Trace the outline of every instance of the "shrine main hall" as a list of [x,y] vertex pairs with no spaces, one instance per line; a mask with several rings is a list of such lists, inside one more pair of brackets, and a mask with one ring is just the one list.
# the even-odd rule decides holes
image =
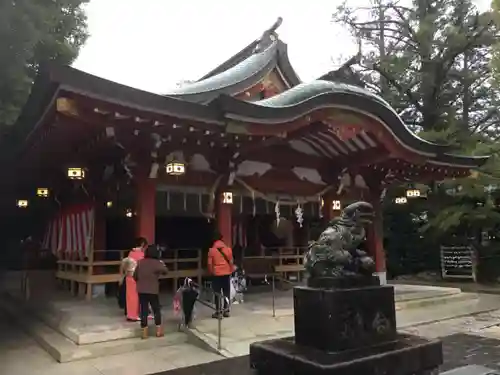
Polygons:
[[165,247],[164,257],[171,271],[168,277],[177,283],[184,277],[202,278],[207,249],[214,231],[218,230],[243,264],[259,258],[272,259],[280,276],[291,280],[300,278],[303,254],[309,241],[350,202],[361,199],[372,203],[377,212],[375,221],[368,229],[367,250],[375,259],[378,276],[385,282],[385,258],[382,239],[381,198],[391,184],[434,181],[465,176],[486,162],[487,158],[451,154],[449,147],[425,141],[412,132],[387,102],[364,87],[362,82],[354,79],[348,66],[331,72],[310,82],[302,82],[289,62],[286,45],[275,32],[280,21],[235,55],[195,82],[185,84],[162,96],[122,85],[67,66],[50,65],[41,68],[29,98],[15,126],[21,132],[23,141],[8,167],[15,171],[8,203],[13,209],[37,219],[36,233],[44,248],[53,252],[58,258],[57,278],[69,282],[73,291],[91,298],[92,286],[119,281],[118,266],[122,255],[133,246],[133,238],[140,236]]

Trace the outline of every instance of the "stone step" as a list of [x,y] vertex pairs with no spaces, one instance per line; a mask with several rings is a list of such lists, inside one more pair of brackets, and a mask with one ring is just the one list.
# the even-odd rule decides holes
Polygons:
[[442,321],[485,313],[500,309],[500,301],[496,298],[486,298],[484,294],[481,298],[462,301],[451,303],[444,305],[436,305],[397,311],[397,325],[399,329],[418,326]]
[[[11,305],[18,306],[22,306],[25,312],[30,316],[35,317],[43,323],[72,341],[78,345],[83,345],[94,344],[117,340],[121,340],[141,337],[141,332],[138,323],[125,322],[121,316],[117,318],[117,324],[86,326],[84,329],[80,326],[75,326],[72,322],[71,314],[55,308],[49,303],[43,304],[38,304],[20,299],[17,296],[6,293],[2,295],[2,299]],[[173,322],[166,319],[164,326],[165,333],[173,333],[178,331],[178,322]]]
[[442,305],[446,305],[452,303],[475,300],[477,301],[478,295],[473,293],[466,293],[458,292],[460,293],[438,294],[434,293],[427,296],[423,296],[418,298],[410,299],[399,301],[396,300],[396,310],[410,309],[426,307],[431,306]]
[[187,335],[183,332],[167,332],[164,337],[160,338],[152,337],[145,340],[138,338],[130,338],[90,344],[84,345],[79,345],[37,319],[33,317],[27,312],[4,301],[0,306],[3,311],[38,342],[40,346],[50,354],[53,358],[59,362],[68,362],[106,356],[119,354],[175,345],[187,342]]
[[462,291],[458,288],[447,288],[427,286],[400,285],[393,285],[395,292],[395,302],[401,302],[411,300],[415,300],[432,297],[445,296],[460,294]]
[[[249,346],[252,342],[285,337],[294,335],[294,319],[292,314],[279,315],[275,318],[271,317],[270,312],[265,315],[253,313],[243,316],[233,315],[228,321],[222,320],[222,326],[221,349],[217,346],[218,341],[216,323],[212,320],[206,319],[195,322],[195,328],[188,332],[189,342],[208,350],[226,357],[232,357],[248,354]],[[396,312],[397,329],[407,329],[411,327],[433,323],[487,312],[500,309],[500,301],[496,298],[490,298],[490,296],[482,296],[479,300],[475,294],[468,295],[466,300],[456,300],[443,305],[437,304],[405,309]],[[251,330],[252,335],[245,332],[255,326],[266,326],[266,336],[264,337]]]
[[500,372],[496,370],[484,366],[478,365],[468,365],[466,366],[465,366],[454,369],[444,372],[441,373],[441,375],[500,375]]

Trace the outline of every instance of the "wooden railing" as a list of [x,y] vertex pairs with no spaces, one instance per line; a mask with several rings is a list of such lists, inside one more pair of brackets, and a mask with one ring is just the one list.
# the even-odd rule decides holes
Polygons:
[[[86,299],[90,300],[92,296],[92,285],[97,284],[115,283],[120,281],[120,272],[121,260],[127,256],[129,250],[95,250],[89,260],[58,260],[57,266],[56,278],[60,280],[73,294],[85,295]],[[167,252],[162,259],[169,269],[169,273],[161,278],[166,279],[171,279],[173,282],[173,289],[176,290],[179,280],[188,277],[197,279],[198,283],[201,283],[204,272],[202,265],[201,249],[175,249]],[[106,258],[112,258],[116,260],[100,260]]]
[[[95,250],[87,260],[58,260],[56,277],[72,294],[84,296],[89,301],[92,297],[92,285],[97,284],[117,283],[120,279],[120,271],[121,260],[127,256],[129,250]],[[271,273],[277,274],[287,280],[293,278],[300,280],[304,269],[303,264],[303,258],[306,248],[302,247],[292,247],[290,248],[268,248],[253,256],[247,256],[243,253],[242,266],[248,276],[255,278],[262,277]],[[168,267],[170,272],[161,278],[171,280],[173,291],[177,289],[180,280],[189,277],[197,280],[198,284],[202,285],[202,279],[207,274],[202,264],[203,253],[201,249],[173,249],[165,252],[162,259]]]
[[293,278],[298,281],[301,280],[304,269],[303,260],[307,247],[282,247],[280,248],[267,248],[262,250],[259,255],[248,256],[244,253],[242,260],[242,266],[245,271],[247,276],[258,278],[270,273],[271,271],[281,277],[288,280]]

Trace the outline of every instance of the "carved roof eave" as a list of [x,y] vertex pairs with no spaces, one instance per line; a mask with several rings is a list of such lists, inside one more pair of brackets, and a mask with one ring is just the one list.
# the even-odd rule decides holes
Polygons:
[[226,117],[244,123],[261,124],[269,126],[293,122],[312,114],[316,111],[326,109],[343,109],[364,115],[376,121],[382,126],[404,147],[411,152],[425,157],[429,162],[447,167],[466,168],[474,168],[482,166],[488,160],[490,156],[466,156],[452,154],[449,146],[433,143],[419,137],[409,129],[392,107],[383,99],[367,90],[354,85],[336,82],[318,80],[308,83],[304,83],[270,98],[254,102],[247,102],[223,95],[217,99],[218,106],[226,113]]
[[[473,168],[483,165],[489,157],[470,157],[450,154],[450,148],[423,140],[410,131],[389,104],[375,94],[355,86],[326,81],[317,81],[301,84],[271,98],[255,102],[246,102],[227,95],[222,95],[207,104],[196,103],[146,92],[109,81],[83,72],[70,67],[52,66],[50,70],[43,71],[35,82],[29,99],[16,125],[25,135],[39,124],[43,123],[43,118],[53,106],[54,100],[68,92],[73,93],[102,102],[103,106],[110,104],[125,107],[131,110],[137,110],[146,115],[150,112],[152,116],[164,115],[189,121],[190,120],[218,125],[224,132],[229,121],[236,121],[242,124],[259,124],[270,129],[270,133],[279,128],[279,132],[294,121],[308,116],[324,109],[346,109],[366,116],[376,121],[387,130],[396,141],[412,152],[423,156],[432,163],[461,168]],[[252,127],[247,127],[250,135]]]

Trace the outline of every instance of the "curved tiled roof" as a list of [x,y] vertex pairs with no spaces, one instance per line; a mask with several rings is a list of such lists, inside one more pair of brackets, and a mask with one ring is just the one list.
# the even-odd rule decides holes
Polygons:
[[289,62],[287,51],[287,45],[279,39],[276,30],[282,22],[280,17],[271,28],[265,31],[261,37],[250,44],[241,51],[197,81],[172,90],[165,95],[188,101],[200,103],[207,103],[222,94],[234,96],[247,90],[262,81],[264,77],[274,69],[278,69],[288,86],[292,87],[300,83],[300,80]]
[[320,80],[303,83],[270,98],[253,102],[242,101],[228,96],[221,97],[217,100],[227,117],[255,123],[267,124],[270,126],[295,120],[307,114],[323,108],[345,108],[378,119],[397,140],[400,144],[414,152],[425,155],[433,159],[440,160],[446,164],[456,164],[463,167],[483,165],[487,160],[489,156],[463,156],[449,154],[450,147],[430,142],[419,137],[409,129],[392,107],[384,99],[368,90],[350,84]]
[[243,61],[227,70],[200,81],[188,84],[166,94],[168,96],[193,102],[205,103],[210,101],[222,94],[233,95],[243,92],[252,87],[263,79],[276,66],[278,51],[278,43],[275,41],[261,52],[255,52]]
[[293,87],[270,98],[254,102],[249,102],[232,97],[237,93],[244,91],[261,81],[264,76],[277,66],[284,44],[276,37],[275,27],[266,31],[255,44],[245,59],[238,58],[231,62],[227,62],[228,69],[208,75],[204,79],[176,90],[166,96],[154,94],[109,81],[83,72],[70,67],[60,66],[53,66],[41,72],[33,87],[30,97],[16,125],[22,125],[27,132],[35,127],[61,90],[150,113],[162,114],[177,118],[205,122],[225,127],[229,120],[240,120],[252,124],[262,124],[271,128],[277,124],[285,124],[319,110],[326,108],[334,108],[345,109],[365,115],[379,122],[405,148],[439,163],[461,167],[475,167],[484,164],[489,157],[474,157],[451,155],[448,147],[423,140],[410,131],[392,107],[382,98],[363,88],[349,84],[319,79],[308,83],[299,83],[296,74]]

